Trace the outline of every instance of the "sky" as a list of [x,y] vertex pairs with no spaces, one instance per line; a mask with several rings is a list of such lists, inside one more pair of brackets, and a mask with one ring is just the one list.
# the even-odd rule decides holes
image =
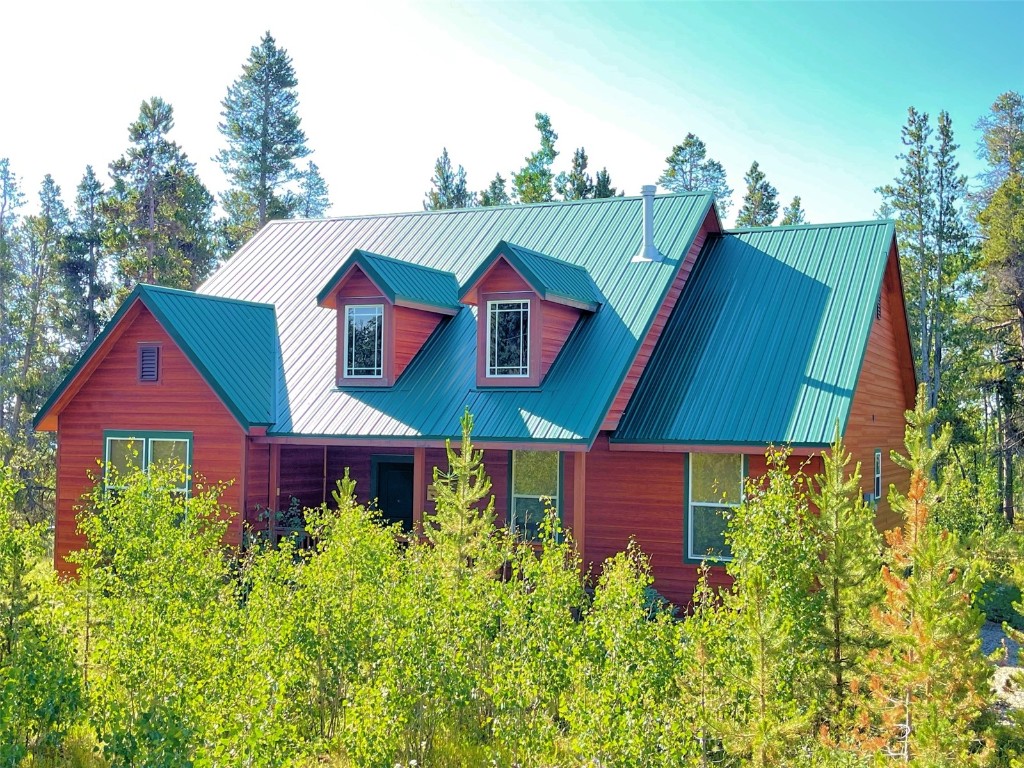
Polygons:
[[533,114],[546,111],[558,136],[555,170],[568,170],[574,148],[585,146],[593,173],[606,166],[615,185],[631,196],[659,178],[671,149],[693,131],[727,170],[736,203],[727,221],[734,219],[744,186],[743,176],[755,159],[785,203],[800,194],[810,222],[868,220],[880,204],[875,190],[898,172],[901,128],[911,105],[932,115],[949,111],[960,150],[961,169],[971,177],[980,171],[974,125],[1001,92],[1024,90],[1024,59],[1020,52],[1024,3],[888,2],[399,2],[180,0],[170,3],[57,0],[45,3],[19,2],[4,10],[0,39],[7,76],[0,81],[0,158],[7,157],[32,205],[44,174],[52,173],[69,204],[87,163],[107,182],[107,166],[128,147],[128,129],[144,99],[159,95],[175,108],[173,137],[197,165],[200,177],[215,195],[227,184],[213,157],[224,143],[217,129],[225,93],[264,32],[269,31],[292,58],[298,81],[299,111],[310,149],[330,188],[333,216],[421,210],[436,158],[446,146],[454,163],[465,166],[470,187],[481,190],[499,171],[507,180],[539,142]]

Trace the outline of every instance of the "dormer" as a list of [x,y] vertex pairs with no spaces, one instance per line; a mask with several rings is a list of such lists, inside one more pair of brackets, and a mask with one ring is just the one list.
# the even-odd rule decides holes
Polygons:
[[444,318],[457,314],[461,306],[458,300],[458,284],[453,274],[356,249],[323,288],[317,298],[318,306],[337,309],[336,382],[340,387],[392,386]]
[[534,387],[539,386],[581,317],[597,311],[600,305],[600,293],[585,268],[501,240],[492,252],[463,284],[459,297],[463,304],[477,305],[477,385],[483,387]]

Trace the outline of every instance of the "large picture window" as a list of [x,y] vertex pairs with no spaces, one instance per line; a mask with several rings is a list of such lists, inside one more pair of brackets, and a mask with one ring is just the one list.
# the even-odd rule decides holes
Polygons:
[[530,304],[529,300],[512,300],[508,301],[487,301],[487,377],[528,377],[530,373],[529,368],[529,320]]
[[383,337],[384,309],[382,304],[374,305],[346,305],[345,323],[344,376],[352,378],[380,378],[383,374]]
[[527,540],[537,540],[547,504],[559,510],[560,484],[559,453],[551,451],[512,451],[512,488],[509,527],[518,532]]
[[731,551],[725,540],[725,532],[729,515],[742,502],[743,476],[742,454],[690,453],[688,464],[689,473],[688,490],[689,501],[687,513],[687,557],[691,559],[709,559],[726,560],[731,559]]
[[151,466],[180,466],[186,469],[175,489],[184,493],[189,492],[192,460],[192,434],[188,432],[146,432],[106,431],[105,436],[104,463],[106,487],[109,491],[121,488],[123,479],[137,469],[147,472]]

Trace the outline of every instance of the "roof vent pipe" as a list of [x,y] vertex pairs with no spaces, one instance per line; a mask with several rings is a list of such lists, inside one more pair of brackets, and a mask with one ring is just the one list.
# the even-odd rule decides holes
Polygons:
[[654,245],[654,219],[653,210],[656,185],[644,185],[642,189],[643,205],[643,241],[640,252],[633,257],[632,263],[647,262],[664,262],[664,257]]

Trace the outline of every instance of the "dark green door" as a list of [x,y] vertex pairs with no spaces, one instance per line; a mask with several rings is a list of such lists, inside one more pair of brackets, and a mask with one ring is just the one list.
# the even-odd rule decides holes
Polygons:
[[379,506],[385,520],[389,523],[400,522],[404,531],[411,531],[413,526],[413,465],[410,461],[400,462],[386,462],[382,461],[377,463],[376,479],[377,483],[376,494]]

